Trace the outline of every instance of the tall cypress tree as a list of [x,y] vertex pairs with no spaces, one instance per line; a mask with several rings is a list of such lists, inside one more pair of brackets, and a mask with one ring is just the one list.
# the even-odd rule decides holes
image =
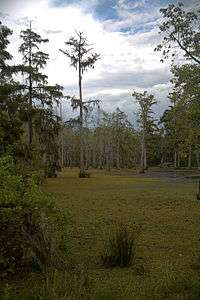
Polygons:
[[23,42],[19,48],[19,52],[23,55],[23,64],[22,71],[25,76],[25,83],[24,87],[27,92],[24,96],[27,98],[28,106],[28,122],[29,140],[29,144],[32,144],[33,138],[33,124],[32,120],[33,106],[35,100],[42,102],[43,105],[46,99],[43,94],[43,88],[47,83],[47,76],[41,73],[41,69],[45,67],[49,58],[49,55],[43,52],[39,49],[40,44],[48,42],[48,39],[43,39],[40,35],[33,31],[30,22],[30,26],[27,30],[21,31],[20,37],[22,38]]
[[[28,125],[29,145],[33,145],[33,141],[37,143],[38,151],[40,151],[43,156],[43,161],[48,169],[48,165],[54,163],[52,157],[58,157],[57,153],[49,155],[48,139],[51,129],[51,123],[60,123],[53,110],[53,104],[58,102],[63,96],[62,92],[63,88],[59,85],[48,85],[48,77],[42,73],[42,70],[46,65],[50,55],[41,51],[40,48],[41,45],[48,42],[48,39],[44,39],[37,33],[32,30],[30,22],[30,26],[27,30],[22,31],[20,35],[23,41],[18,51],[23,55],[23,64],[21,70],[25,78],[25,84],[23,85],[27,106]],[[55,131],[55,135],[52,134],[51,141],[56,143],[57,135],[57,131]],[[53,148],[50,149],[55,152],[59,152],[59,149]],[[43,125],[39,121],[43,117]],[[45,141],[44,135],[46,134],[47,139]],[[41,131],[42,133],[43,139],[41,139]],[[57,161],[54,165],[58,165]],[[41,127],[39,130],[39,123]]]
[[72,108],[75,109],[79,108],[80,114],[79,113],[80,141],[80,172],[79,177],[85,177],[84,151],[83,129],[84,111],[88,111],[87,107],[91,104],[98,104],[99,100],[83,101],[82,82],[82,77],[85,71],[89,68],[94,68],[94,65],[98,59],[99,59],[100,55],[92,52],[92,49],[88,43],[87,39],[84,36],[82,32],[77,32],[76,36],[69,39],[65,44],[68,48],[65,50],[59,50],[64,54],[71,60],[71,66],[75,67],[78,72],[78,80],[79,98],[72,97]]

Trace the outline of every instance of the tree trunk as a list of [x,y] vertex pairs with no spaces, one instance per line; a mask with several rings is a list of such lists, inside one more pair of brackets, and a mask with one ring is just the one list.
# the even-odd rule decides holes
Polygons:
[[93,146],[92,157],[92,164],[93,168],[96,168],[96,148],[95,150]]
[[174,168],[177,168],[177,151],[175,149],[174,156]]
[[[32,110],[31,112],[32,108],[32,78],[31,74],[32,60],[32,47],[30,42],[29,49],[29,73],[30,71],[29,76],[29,105],[28,122],[29,139],[29,144],[31,145],[32,143],[33,137],[33,133],[32,116]],[[30,23],[30,32],[31,30],[31,21]]]
[[197,165],[198,169],[200,169],[200,153],[198,150],[196,153],[196,157]]
[[141,149],[141,168],[140,172],[143,173],[144,173],[145,170],[147,166],[146,153],[145,137],[144,129],[142,133]]
[[105,150],[106,154],[105,152],[106,158],[106,170],[109,171],[110,171],[110,146],[107,145],[106,148],[106,152]]
[[191,168],[191,164],[192,152],[192,148],[190,144],[189,146],[188,159],[188,166],[189,170]]
[[146,143],[144,143],[144,169],[147,170],[147,158],[146,147]]
[[79,91],[80,109],[80,177],[84,177],[85,170],[84,165],[84,149],[83,132],[83,109],[82,92],[82,76],[81,59],[80,46],[81,40],[80,38],[79,49],[79,61],[78,65],[79,75]]
[[117,169],[120,169],[120,152],[119,154],[120,150],[119,147],[120,149],[119,141],[118,139],[117,144],[116,159],[116,165]]
[[178,151],[177,156],[177,166],[179,169],[180,165],[180,155]]
[[162,153],[161,159],[160,166],[163,167],[164,161],[164,155]]
[[60,140],[61,150],[60,148],[61,152],[60,150],[61,154],[60,152],[61,160],[60,158],[61,164],[62,169],[64,166],[64,143],[63,128],[63,123],[62,108],[62,103],[60,103],[60,115],[62,127],[61,126],[60,136]]

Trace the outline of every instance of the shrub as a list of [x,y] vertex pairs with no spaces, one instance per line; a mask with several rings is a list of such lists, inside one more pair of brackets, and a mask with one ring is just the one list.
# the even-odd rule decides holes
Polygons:
[[50,269],[56,269],[63,270],[66,268],[65,257],[62,250],[62,235],[52,222],[51,218],[44,215],[40,215],[40,218],[36,221],[32,223],[32,220],[26,220],[26,223],[24,224],[23,231],[24,236],[28,243],[30,247],[31,255],[36,263],[42,271],[46,272]]
[[45,173],[48,178],[55,178],[57,177],[57,173],[56,170],[57,172],[57,167],[55,163],[52,163],[50,162],[46,165],[45,169]]
[[102,256],[102,261],[105,267],[129,267],[135,258],[136,246],[136,242],[135,233],[134,231],[130,231],[127,225],[119,223],[120,224],[117,224],[115,232],[109,238],[108,242],[106,243],[105,252]]
[[90,173],[83,171],[85,172],[79,172],[79,178],[90,178],[91,177]]
[[1,276],[6,276],[10,273],[14,272],[16,269],[29,266],[39,254],[36,249],[36,241],[40,240],[41,244],[43,241],[43,249],[41,246],[40,256],[42,251],[45,256],[48,252],[47,249],[52,243],[50,234],[45,236],[43,230],[44,223],[51,227],[53,220],[58,218],[58,212],[55,207],[52,198],[47,194],[42,192],[34,181],[34,176],[23,176],[20,174],[16,164],[11,156],[5,156],[0,158],[0,229],[1,227],[0,242],[1,246],[0,251],[0,268]]

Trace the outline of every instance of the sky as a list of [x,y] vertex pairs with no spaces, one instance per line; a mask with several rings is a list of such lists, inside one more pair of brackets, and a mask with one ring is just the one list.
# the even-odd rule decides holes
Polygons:
[[[161,7],[165,7],[177,1],[163,0],[25,0],[0,0],[0,17],[3,23],[10,27],[14,31],[10,41],[9,49],[14,58],[13,63],[21,63],[21,57],[17,50],[21,42],[19,37],[20,31],[25,29],[31,19],[33,30],[39,33],[43,37],[49,39],[49,43],[41,49],[49,53],[50,59],[44,72],[48,75],[50,84],[59,84],[63,86],[66,95],[77,95],[77,71],[70,66],[70,61],[58,49],[65,49],[64,42],[74,35],[76,31],[82,31],[96,52],[100,54],[100,58],[93,68],[83,75],[83,87],[84,99],[100,99],[102,108],[110,113],[118,107],[127,113],[130,120],[134,119],[137,108],[134,100],[131,95],[132,90],[142,91],[146,90],[154,95],[159,103],[153,108],[158,117],[168,107],[169,103],[167,96],[172,87],[171,82],[170,61],[160,62],[161,55],[153,50],[161,39],[158,27],[162,21],[162,17],[159,11]],[[199,7],[199,0],[182,0],[186,7]],[[68,106],[64,105],[64,114],[66,119],[72,117],[72,113]]]

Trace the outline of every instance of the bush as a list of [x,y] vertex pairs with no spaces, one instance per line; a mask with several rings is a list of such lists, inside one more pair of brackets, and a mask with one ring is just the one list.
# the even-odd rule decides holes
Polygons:
[[57,177],[57,173],[56,170],[57,172],[57,167],[55,163],[50,163],[50,161],[48,165],[46,165],[45,169],[45,173],[48,178],[55,178]]
[[38,221],[33,223],[28,220],[23,228],[23,233],[25,238],[29,244],[31,253],[31,257],[33,257],[34,261],[37,265],[43,272],[47,272],[48,270],[53,269],[65,270],[66,266],[65,257],[62,250],[63,246],[61,242],[62,242],[62,236],[58,233],[61,233],[53,226],[52,221],[49,217],[40,215]]
[[111,267],[129,267],[135,258],[136,246],[136,242],[135,233],[134,231],[130,231],[127,225],[119,223],[118,225],[117,223],[116,229],[113,235],[111,235],[107,243],[105,248],[105,252],[102,256],[102,261],[104,266],[108,268]]
[[86,171],[82,172],[79,172],[79,178],[90,178],[91,177],[90,173],[86,172]]
[[36,249],[36,240],[40,240],[40,243],[43,243],[43,247],[41,251],[45,255],[50,254],[47,250],[51,243],[51,233],[45,236],[43,231],[44,223],[50,227],[54,219],[58,220],[58,212],[53,204],[53,200],[49,195],[42,192],[34,180],[34,176],[24,176],[19,173],[19,169],[11,156],[5,156],[0,158],[0,229],[1,227],[0,242],[1,246],[0,251],[0,274],[4,277],[20,268],[29,267],[40,253]]

